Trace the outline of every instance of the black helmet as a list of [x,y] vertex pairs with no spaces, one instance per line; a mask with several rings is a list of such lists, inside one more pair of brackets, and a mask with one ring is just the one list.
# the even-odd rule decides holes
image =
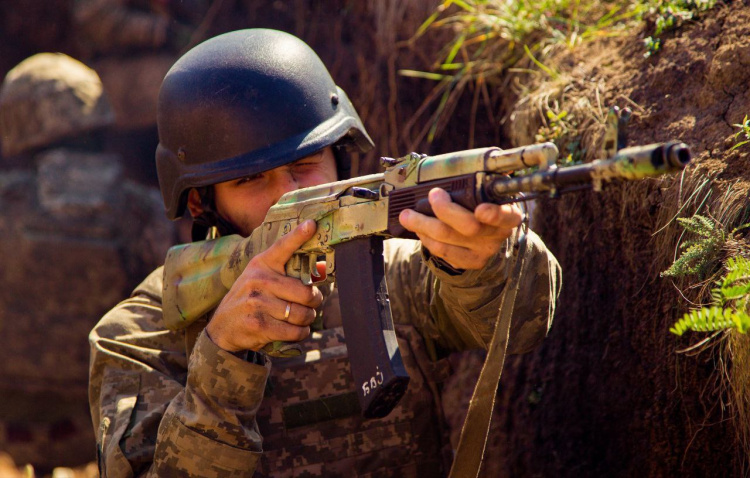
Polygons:
[[[159,96],[157,120],[159,135],[156,160],[160,186],[168,217],[175,220],[184,213],[188,190],[258,173],[298,160],[331,145],[367,152],[373,144],[353,106],[343,90],[337,87],[320,59],[308,45],[290,34],[268,29],[249,29],[226,33],[208,40],[190,50],[173,65],[163,81]],[[346,154],[336,155],[340,174],[348,174]]]

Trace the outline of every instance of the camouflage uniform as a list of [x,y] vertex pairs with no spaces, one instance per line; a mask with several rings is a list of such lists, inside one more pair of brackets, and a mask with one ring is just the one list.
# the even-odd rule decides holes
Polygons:
[[0,172],[0,281],[0,450],[11,454],[17,463],[33,463],[40,472],[61,465],[78,465],[94,459],[90,418],[86,404],[88,367],[87,333],[105,311],[127,294],[142,276],[159,263],[173,239],[173,227],[162,216],[158,191],[126,181],[118,156],[67,146],[51,147],[112,123],[112,114],[95,73],[75,60],[60,54],[41,54],[28,59],[9,72],[0,92],[0,126],[4,156],[14,158],[16,167]]
[[[157,269],[124,301],[104,317],[91,333],[90,405],[96,431],[102,476],[330,476],[440,476],[446,472],[452,454],[443,421],[440,387],[451,370],[443,352],[486,347],[496,318],[510,252],[503,250],[482,270],[452,274],[425,257],[419,242],[394,239],[386,242],[385,256],[392,309],[404,363],[412,378],[408,391],[394,411],[384,419],[364,420],[360,417],[349,369],[344,337],[338,319],[336,291],[329,295],[322,308],[325,327],[303,341],[304,356],[274,360],[251,351],[246,358],[219,349],[203,331],[208,319],[199,320],[186,329],[176,332],[165,329],[161,306],[162,270]],[[539,344],[550,327],[560,283],[560,267],[535,234],[529,233],[531,248],[516,304],[509,353],[524,353]]]

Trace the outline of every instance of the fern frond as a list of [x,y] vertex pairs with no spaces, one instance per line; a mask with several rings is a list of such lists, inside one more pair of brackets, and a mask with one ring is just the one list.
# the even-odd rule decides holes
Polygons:
[[692,218],[678,218],[677,221],[688,231],[701,237],[685,240],[680,246],[683,252],[666,271],[662,272],[660,276],[668,276],[677,277],[689,275],[702,275],[713,263],[718,252],[721,248],[726,239],[723,231],[717,228],[717,224],[713,219],[695,214]]
[[698,240],[694,240],[690,239],[692,240],[686,240],[681,244],[680,245],[680,249],[682,249],[686,250],[692,248],[696,246],[699,246],[705,242],[705,239]]
[[685,250],[682,254],[670,267],[667,271],[662,272],[661,276],[682,276],[702,273],[705,269],[712,261],[716,251],[712,244],[707,244],[700,243],[692,246]]
[[719,287],[711,289],[711,303],[722,307],[725,305],[725,301],[723,293],[721,288]]
[[729,273],[740,272],[750,276],[750,260],[742,256],[738,255],[729,258],[726,263],[726,269],[731,272]]
[[708,238],[716,234],[717,230],[716,223],[710,218],[697,214],[689,218],[678,218],[677,221],[688,231],[703,237]]
[[750,327],[750,316],[744,311],[740,310],[735,312],[732,317],[734,323],[736,328],[740,333],[744,334]]
[[726,263],[727,272],[722,281],[721,288],[726,299],[736,299],[744,295],[750,294],[750,260],[740,256],[733,256],[728,259]]
[[750,280],[750,267],[745,269],[741,269],[729,270],[724,278],[722,282],[722,287],[727,287],[732,286],[736,284],[742,284]]
[[741,299],[749,294],[750,294],[750,283],[747,284],[722,288],[722,294],[724,301],[735,300]]
[[706,332],[726,329],[735,327],[735,323],[732,319],[733,310],[729,309],[723,309],[717,306],[713,306],[687,312],[669,331],[680,336],[689,330],[695,331]]

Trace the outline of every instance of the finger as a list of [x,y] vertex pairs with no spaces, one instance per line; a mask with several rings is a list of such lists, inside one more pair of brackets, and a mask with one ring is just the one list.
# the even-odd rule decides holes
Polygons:
[[473,251],[463,247],[447,244],[443,242],[437,241],[427,236],[423,236],[419,235],[422,245],[428,249],[432,255],[439,257],[446,261],[453,267],[459,269],[479,269],[483,268],[487,258],[485,255],[480,255]]
[[290,232],[280,238],[270,247],[265,251],[256,257],[261,258],[264,263],[277,272],[281,273],[285,273],[285,265],[296,251],[308,240],[313,236],[316,230],[316,223],[312,220],[307,220],[296,227]]
[[402,225],[407,229],[415,233],[420,237],[427,236],[438,241],[457,246],[466,245],[468,237],[461,234],[437,218],[431,217],[409,210],[405,210],[400,213],[399,219]]
[[512,204],[498,205],[487,203],[482,203],[474,210],[474,215],[479,222],[491,226],[507,229],[511,229],[519,226],[523,219],[523,213],[516,205]]
[[297,303],[275,299],[271,305],[272,312],[271,315],[276,319],[293,325],[302,326],[308,326],[315,320],[316,316],[315,310]]
[[283,301],[291,301],[307,307],[316,308],[322,304],[323,296],[318,287],[305,285],[298,279],[284,276],[277,281],[273,289],[271,289],[273,296]]
[[443,190],[438,188],[433,188],[429,193],[428,198],[436,218],[437,218],[455,230],[460,231],[462,235],[471,237],[481,235],[486,235],[490,234],[489,228],[477,220],[473,212],[456,203],[452,202],[449,194]]
[[309,326],[301,326],[277,319],[268,314],[261,311],[256,312],[243,318],[242,326],[233,330],[233,334],[230,339],[235,344],[234,349],[244,349],[259,350],[268,343],[275,341],[295,342],[302,340],[308,336],[310,331]]
[[310,326],[299,326],[275,319],[271,317],[264,317],[256,321],[258,323],[253,325],[260,327],[265,337],[264,343],[255,346],[254,350],[259,350],[268,343],[275,341],[296,342],[303,340],[310,334]]

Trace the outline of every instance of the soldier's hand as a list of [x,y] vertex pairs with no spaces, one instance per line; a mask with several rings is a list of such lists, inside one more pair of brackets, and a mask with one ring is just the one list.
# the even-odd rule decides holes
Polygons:
[[298,279],[285,276],[285,265],[295,251],[316,232],[315,221],[308,220],[301,224],[262,253],[253,258],[219,305],[206,329],[209,336],[218,347],[231,352],[246,350],[259,350],[269,343],[275,341],[300,341],[310,334],[309,326],[316,317],[315,308],[321,304],[323,299],[321,292],[315,286],[306,286]]
[[430,191],[428,198],[436,217],[430,217],[411,210],[404,210],[399,217],[400,223],[407,229],[415,233],[432,255],[439,257],[456,269],[481,269],[493,255],[499,251],[505,241],[521,223],[523,215],[516,205],[497,205],[486,203],[480,205],[472,212],[461,206],[452,202],[448,193],[441,189],[437,188]]

